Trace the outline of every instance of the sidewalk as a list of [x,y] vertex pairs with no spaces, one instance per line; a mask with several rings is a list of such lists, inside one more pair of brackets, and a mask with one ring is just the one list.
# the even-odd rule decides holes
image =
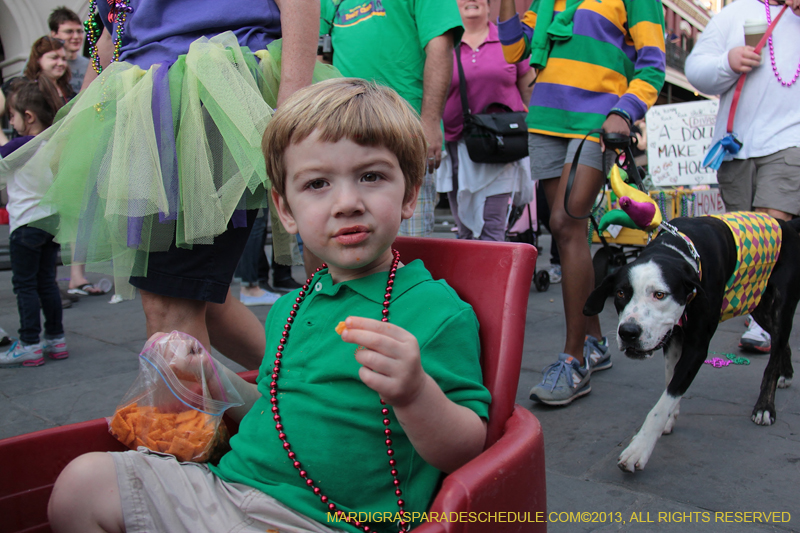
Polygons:
[[[599,521],[607,512],[627,523],[580,523],[550,523],[550,532],[618,531],[665,532],[751,532],[800,530],[800,506],[797,488],[800,473],[800,384],[777,392],[777,423],[769,427],[757,427],[749,419],[768,356],[748,356],[752,364],[715,369],[705,364],[681,404],[681,413],[673,434],[660,439],[645,471],[633,475],[621,473],[615,462],[664,389],[664,364],[660,353],[645,361],[629,360],[612,347],[613,369],[593,375],[591,394],[566,408],[544,408],[529,401],[528,390],[541,379],[541,369],[554,361],[563,346],[564,329],[560,285],[553,285],[543,294],[530,289],[525,348],[517,401],[537,415],[544,428],[549,512],[596,513]],[[63,313],[71,357],[63,361],[48,361],[43,367],[0,370],[0,438],[109,415],[137,375],[137,356],[146,338],[140,300],[109,304],[110,295],[85,297]],[[11,287],[9,271],[0,271],[0,325],[13,334],[18,326],[16,303]],[[735,512],[790,512],[791,522],[774,524],[722,523],[713,513],[731,512],[727,519],[736,520]],[[744,319],[736,318],[722,324],[712,342],[712,351],[738,353],[737,345]],[[600,317],[604,333],[613,338],[617,316],[610,302]],[[549,255],[549,237],[543,236],[539,268],[547,266]],[[800,350],[800,320],[791,337],[791,349]],[[260,319],[265,318],[270,307],[254,307]],[[800,358],[793,356],[794,366],[800,370]],[[525,511],[520,509],[497,509],[501,511]],[[69,274],[62,268],[60,278]],[[94,282],[100,276],[89,274]]]

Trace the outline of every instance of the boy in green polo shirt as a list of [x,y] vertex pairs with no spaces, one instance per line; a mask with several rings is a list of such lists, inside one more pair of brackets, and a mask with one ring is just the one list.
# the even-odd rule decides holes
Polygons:
[[[171,456],[148,451],[86,454],[69,464],[55,485],[48,512],[55,531],[271,531],[289,532],[372,531],[404,531],[410,529],[409,516],[427,510],[441,473],[455,470],[479,454],[485,441],[489,394],[481,382],[477,320],[473,312],[444,281],[434,281],[419,260],[403,265],[391,247],[401,221],[411,216],[424,171],[426,145],[418,117],[393,90],[362,80],[346,78],[321,83],[297,92],[274,114],[262,141],[276,210],[286,229],[301,234],[304,244],[328,264],[299,290],[284,296],[274,305],[266,321],[267,352],[255,386],[247,383],[230,371],[226,371],[246,402],[228,413],[242,424],[218,466],[178,462]],[[343,321],[345,329],[338,335],[336,326]]]

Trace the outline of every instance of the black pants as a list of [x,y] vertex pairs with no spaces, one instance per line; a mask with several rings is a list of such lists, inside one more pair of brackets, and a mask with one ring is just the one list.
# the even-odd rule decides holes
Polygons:
[[39,344],[41,330],[40,311],[44,312],[45,322],[44,327],[47,338],[57,338],[64,334],[62,322],[62,309],[60,293],[56,280],[56,262],[59,245],[54,242],[52,235],[40,229],[27,226],[21,226],[13,231],[9,238],[12,273],[12,283],[18,306],[20,321],[19,337],[23,344]]

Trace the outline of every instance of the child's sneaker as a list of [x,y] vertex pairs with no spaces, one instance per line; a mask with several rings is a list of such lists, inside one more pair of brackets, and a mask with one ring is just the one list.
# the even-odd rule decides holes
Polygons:
[[23,345],[20,341],[14,341],[8,351],[0,354],[0,368],[8,368],[22,366],[30,367],[37,366],[44,364],[43,352],[40,344]]
[[745,350],[763,353],[768,353],[771,349],[771,336],[751,317],[749,317],[749,323],[746,330],[740,338],[739,347]]
[[[561,353],[557,362],[549,366],[543,370],[543,379],[541,383],[533,387],[530,392],[530,399],[549,405],[567,405],[575,399],[588,394],[591,390],[590,381],[591,369],[586,363],[583,367],[572,355]],[[588,358],[584,361],[588,362]]]
[[43,353],[52,359],[59,360],[68,358],[69,355],[65,338],[66,337],[62,336],[54,339],[49,339],[45,338],[42,344]]
[[562,279],[561,264],[550,264],[546,270],[548,272],[550,283],[555,284],[561,283]]
[[603,337],[601,341],[590,335],[586,335],[584,345],[584,358],[589,360],[589,365],[592,372],[601,371],[612,367],[612,362],[610,358],[609,347],[607,338]]

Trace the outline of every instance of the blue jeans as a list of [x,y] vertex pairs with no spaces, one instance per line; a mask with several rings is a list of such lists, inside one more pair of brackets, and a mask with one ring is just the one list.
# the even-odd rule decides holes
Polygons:
[[259,279],[258,273],[259,257],[265,256],[264,247],[264,239],[267,223],[266,215],[255,219],[251,232],[243,251],[236,269],[235,275],[241,278],[243,284],[250,286],[257,286]]
[[22,226],[13,231],[9,238],[13,289],[17,299],[20,321],[19,338],[25,344],[35,344],[40,342],[41,324],[39,310],[43,310],[45,318],[45,335],[49,338],[61,337],[64,333],[62,322],[62,307],[60,293],[56,280],[56,262],[59,246],[54,242],[51,234],[37,228]]

